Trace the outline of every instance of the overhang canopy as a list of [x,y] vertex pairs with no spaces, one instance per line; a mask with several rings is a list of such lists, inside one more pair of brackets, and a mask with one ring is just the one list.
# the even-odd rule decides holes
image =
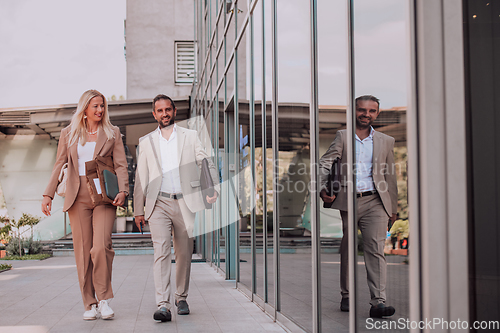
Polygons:
[[[45,136],[58,139],[63,128],[69,125],[71,118],[77,107],[77,104],[60,104],[62,105],[35,107],[7,108],[0,108],[0,138],[13,135],[32,135]],[[108,106],[110,118],[113,125],[120,126],[149,123],[156,122],[152,115],[152,101],[149,99],[135,100],[109,101]],[[190,106],[189,97],[181,97],[177,98],[173,98],[177,109],[177,120],[183,120],[188,118]]]

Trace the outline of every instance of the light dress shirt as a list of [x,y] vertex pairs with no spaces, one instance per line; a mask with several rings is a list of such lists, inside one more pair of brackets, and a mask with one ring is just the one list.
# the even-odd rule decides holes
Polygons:
[[175,123],[173,126],[173,131],[168,140],[163,137],[159,126],[157,130],[159,133],[159,143],[161,160],[162,172],[163,173],[160,191],[172,194],[178,194],[182,193],[179,170],[177,141],[177,127]]
[[83,146],[81,145],[79,140],[77,147],[78,158],[79,176],[86,176],[85,163],[91,160],[93,160],[93,156],[96,144],[96,142],[88,142]]
[[356,184],[357,192],[364,192],[368,191],[375,190],[373,179],[372,171],[373,151],[373,137],[375,130],[371,126],[371,131],[369,136],[362,140],[356,135],[356,143],[355,147],[356,153]]

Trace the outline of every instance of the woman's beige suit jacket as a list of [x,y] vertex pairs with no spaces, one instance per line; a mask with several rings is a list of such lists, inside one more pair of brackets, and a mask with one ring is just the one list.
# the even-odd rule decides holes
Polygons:
[[[48,184],[43,195],[48,196],[53,199],[58,183],[58,178],[62,167],[67,161],[68,165],[68,177],[65,198],[63,208],[64,212],[68,211],[72,206],[78,194],[80,185],[79,174],[77,144],[68,147],[70,127],[68,126],[62,130],[58,146],[56,161]],[[93,157],[100,156],[107,157],[112,155],[115,170],[118,180],[119,190],[128,193],[128,171],[125,153],[120,131],[118,127],[113,126],[114,134],[114,139],[108,140],[104,130],[99,130]]]

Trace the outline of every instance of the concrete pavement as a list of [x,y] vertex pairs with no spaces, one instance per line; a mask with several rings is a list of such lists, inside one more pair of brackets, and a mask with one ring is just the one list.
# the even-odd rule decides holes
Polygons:
[[226,281],[211,267],[205,263],[193,263],[190,290],[188,301],[192,313],[187,316],[177,316],[174,307],[172,322],[158,323],[151,318],[156,308],[154,297],[154,286],[152,268],[154,258],[150,255],[115,256],[113,271],[113,288],[115,296],[110,305],[116,316],[113,320],[84,321],[82,318],[84,310],[78,284],[74,257],[54,257],[41,261],[0,261],[0,263],[11,263],[14,269],[0,274],[0,332],[7,333],[27,332],[31,333],[54,332],[74,333],[83,332],[142,332],[225,332],[285,332],[285,330],[271,319],[259,308],[234,287],[234,282]]

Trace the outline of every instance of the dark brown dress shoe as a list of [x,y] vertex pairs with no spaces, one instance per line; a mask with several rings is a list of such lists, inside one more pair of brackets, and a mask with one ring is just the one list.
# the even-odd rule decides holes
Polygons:
[[343,297],[341,301],[340,306],[341,311],[346,312],[350,311],[349,310],[349,298],[347,298]]
[[154,320],[164,322],[171,321],[171,312],[166,307],[162,307],[156,311],[153,316]]
[[388,317],[394,315],[395,311],[395,308],[391,306],[388,306],[383,303],[379,303],[378,305],[374,306],[371,307],[370,312],[370,317],[375,318],[379,318]]

